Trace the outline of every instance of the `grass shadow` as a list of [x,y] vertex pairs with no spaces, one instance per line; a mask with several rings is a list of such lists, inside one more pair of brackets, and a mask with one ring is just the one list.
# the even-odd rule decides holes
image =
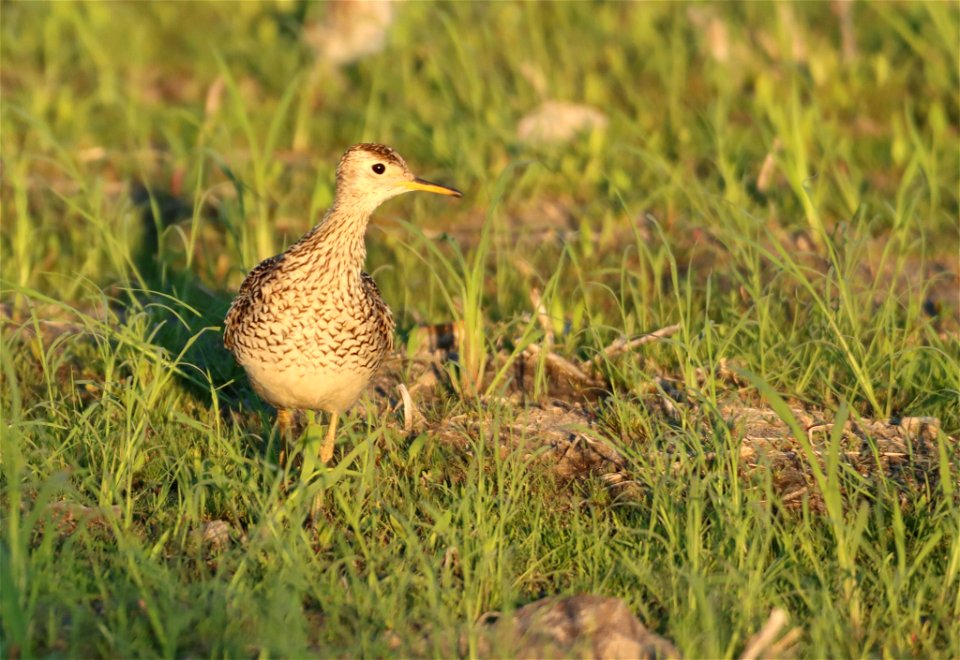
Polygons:
[[131,200],[138,210],[142,229],[142,238],[133,255],[133,263],[139,276],[140,288],[132,292],[130,304],[142,307],[149,315],[152,327],[151,342],[165,350],[177,363],[177,382],[206,405],[215,405],[229,418],[237,415],[258,417],[268,433],[273,411],[262,402],[249,385],[244,372],[223,344],[222,326],[235,292],[210,287],[206,284],[183,251],[167,248],[172,234],[183,233],[183,224],[196,218],[221,237],[226,229],[219,208],[209,202],[197,209],[174,190],[151,186],[138,182],[131,187]]

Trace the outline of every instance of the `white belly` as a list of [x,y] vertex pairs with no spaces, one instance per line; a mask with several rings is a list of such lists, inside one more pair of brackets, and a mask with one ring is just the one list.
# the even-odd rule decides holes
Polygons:
[[277,364],[249,361],[243,365],[254,388],[261,397],[276,408],[299,409],[340,413],[351,407],[358,399],[367,385],[372,374],[369,370],[361,368],[339,370],[293,365],[280,369]]

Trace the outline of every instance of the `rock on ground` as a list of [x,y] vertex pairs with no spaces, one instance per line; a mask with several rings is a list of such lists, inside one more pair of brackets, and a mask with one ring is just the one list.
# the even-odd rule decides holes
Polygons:
[[[533,602],[519,609],[511,616],[497,620],[492,626],[493,637],[496,641],[497,650],[522,658],[680,658],[679,652],[671,642],[649,631],[633,614],[625,603],[618,598],[587,594],[561,598],[548,598]],[[483,655],[490,655],[489,650]]]

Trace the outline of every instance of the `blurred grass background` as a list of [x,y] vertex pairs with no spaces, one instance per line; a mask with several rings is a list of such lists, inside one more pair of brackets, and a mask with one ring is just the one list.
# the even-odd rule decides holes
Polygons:
[[[695,376],[731,358],[790,399],[829,412],[848,402],[857,416],[937,416],[945,439],[960,432],[958,48],[960,17],[957,3],[402,3],[391,6],[380,51],[334,63],[330,36],[354,21],[341,4],[251,3],[4,3],[0,25],[0,266],[3,324],[3,623],[6,655],[379,654],[450,655],[459,633],[486,610],[515,607],[541,595],[589,590],[623,596],[647,623],[692,656],[733,656],[774,605],[784,606],[804,629],[801,655],[957,655],[960,511],[948,477],[940,500],[902,503],[885,490],[832,527],[813,515],[784,519],[764,488],[736,489],[736,465],[704,465],[703,451],[669,478],[644,453],[663,434],[682,434],[688,446],[729,450],[729,438],[676,429],[636,404],[630,392],[659,374],[699,387],[714,404],[725,386]],[[530,289],[543,290],[562,355],[590,358],[613,339],[681,322],[682,335],[608,367],[620,390],[603,416],[651,493],[649,507],[613,507],[600,482],[564,487],[522,461],[484,449],[514,412],[451,397],[449,411],[489,415],[491,435],[474,438],[467,458],[425,439],[411,445],[375,415],[348,425],[350,453],[323,487],[329,498],[329,527],[303,529],[304,501],[279,496],[279,482],[257,449],[270,421],[219,344],[222,315],[245,272],[310,229],[332,198],[335,161],[347,146],[366,139],[397,147],[418,174],[464,190],[462,204],[404,197],[381,210],[370,228],[368,265],[398,317],[401,341],[412,341],[417,325],[465,318],[483,350],[517,341],[531,312]],[[523,136],[522,121],[551,100],[582,104],[604,121],[556,144]],[[122,510],[109,535],[90,529],[65,537],[43,531],[44,504],[63,499]],[[211,519],[227,519],[242,541],[213,560],[191,545],[191,531]],[[463,267],[460,279],[449,275],[444,260]]]

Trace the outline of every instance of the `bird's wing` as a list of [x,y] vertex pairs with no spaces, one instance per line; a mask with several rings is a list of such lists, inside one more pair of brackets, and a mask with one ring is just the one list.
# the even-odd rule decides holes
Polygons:
[[281,254],[264,260],[253,269],[245,278],[225,318],[224,333],[224,344],[227,349],[232,351],[236,345],[236,336],[242,324],[242,319],[248,315],[255,306],[261,302],[263,286],[275,276],[285,255]]
[[391,310],[384,301],[373,278],[365,272],[361,272],[361,285],[364,290],[364,297],[372,303],[372,319],[376,332],[380,333],[383,338],[388,353],[393,350],[393,334],[395,326]]

